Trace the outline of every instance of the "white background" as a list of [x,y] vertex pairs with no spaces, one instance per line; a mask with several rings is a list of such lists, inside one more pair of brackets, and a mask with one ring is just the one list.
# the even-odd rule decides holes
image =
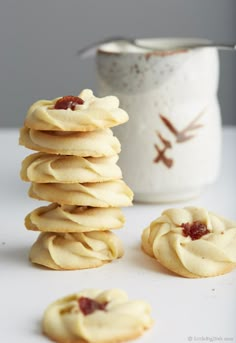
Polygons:
[[227,128],[224,132],[224,144],[221,176],[216,184],[208,188],[200,198],[188,202],[164,206],[158,205],[135,205],[131,208],[123,210],[128,220],[125,227],[117,232],[125,244],[125,256],[121,259],[96,269],[77,271],[52,271],[31,265],[28,259],[28,252],[36,238],[37,234],[26,230],[23,223],[25,215],[34,208],[43,204],[27,197],[28,184],[22,182],[19,178],[20,162],[29,151],[17,145],[18,134],[16,130],[0,130],[1,162],[0,174],[1,204],[0,253],[0,342],[13,343],[45,343],[50,341],[41,334],[41,321],[44,310],[50,303],[58,298],[85,288],[121,288],[127,291],[131,299],[144,299],[152,305],[152,316],[155,321],[154,327],[136,342],[143,343],[169,343],[173,342],[182,343],[190,341],[187,337],[198,338],[202,341],[207,337],[220,339],[229,338],[228,342],[236,342],[236,270],[224,276],[204,279],[186,279],[173,275],[160,266],[156,261],[143,253],[140,248],[140,237],[143,229],[167,207],[181,207],[185,205],[196,205],[202,206],[232,219],[236,219],[235,205],[236,201],[235,181],[236,171],[236,159],[234,151],[236,140],[236,130]]

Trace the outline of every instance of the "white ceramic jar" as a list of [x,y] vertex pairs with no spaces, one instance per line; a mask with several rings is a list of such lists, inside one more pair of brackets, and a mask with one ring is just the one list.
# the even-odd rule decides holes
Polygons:
[[199,40],[185,39],[147,39],[138,41],[143,45],[155,47],[166,47],[166,51],[160,53],[134,47],[124,42],[109,43],[101,46],[98,50],[96,59],[97,65],[98,92],[100,96],[111,94],[117,96],[120,100],[120,105],[128,112],[130,119],[128,123],[119,127],[114,130],[121,143],[122,147],[119,164],[122,169],[124,178],[134,192],[136,201],[153,202],[166,202],[184,200],[198,195],[205,186],[215,181],[219,172],[221,140],[221,124],[220,111],[217,96],[219,69],[218,53],[214,48],[168,51],[168,47],[183,43],[197,43]]

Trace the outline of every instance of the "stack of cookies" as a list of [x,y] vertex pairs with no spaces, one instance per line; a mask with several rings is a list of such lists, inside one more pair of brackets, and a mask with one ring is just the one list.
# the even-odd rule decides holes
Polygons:
[[38,101],[31,106],[27,114],[24,127],[20,131],[20,144],[38,152],[26,157],[22,164],[21,177],[24,181],[31,181],[29,192],[30,197],[51,202],[51,204],[36,209],[27,215],[25,223],[27,229],[41,232],[37,240],[32,247],[30,253],[30,261],[54,269],[80,269],[97,267],[123,255],[122,243],[118,237],[109,230],[123,227],[125,219],[119,207],[132,205],[133,193],[122,179],[122,173],[117,164],[120,144],[109,128],[121,124],[129,120],[126,112],[119,108],[119,100],[113,96],[109,96],[102,98],[96,98],[91,90],[83,90],[79,96],[67,96],[49,101],[45,100]]

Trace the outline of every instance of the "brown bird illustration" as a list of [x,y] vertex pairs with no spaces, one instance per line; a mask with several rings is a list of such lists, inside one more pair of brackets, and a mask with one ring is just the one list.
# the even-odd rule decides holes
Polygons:
[[178,131],[168,118],[167,118],[161,114],[160,113],[160,117],[163,122],[166,126],[176,137],[176,142],[178,143],[182,143],[191,139],[195,137],[195,135],[193,134],[189,134],[194,130],[203,127],[203,125],[197,123],[200,118],[204,113],[204,111],[202,111],[182,130],[180,131]]

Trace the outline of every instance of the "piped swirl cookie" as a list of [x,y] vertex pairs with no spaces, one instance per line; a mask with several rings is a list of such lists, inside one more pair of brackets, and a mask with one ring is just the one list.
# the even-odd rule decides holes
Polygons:
[[49,305],[44,314],[42,323],[43,331],[50,339],[60,343],[117,343],[122,342],[139,337],[141,335],[152,326],[153,321],[150,315],[151,309],[150,305],[144,301],[140,300],[129,300],[126,293],[124,291],[117,289],[106,290],[104,291],[96,289],[89,289],[68,296],[58,300]]
[[113,207],[130,206],[132,205],[133,193],[123,180],[115,180],[101,183],[86,183],[82,184],[78,183],[74,184],[58,183],[32,183],[29,192],[29,196],[36,199],[49,201],[52,202],[56,202],[61,204],[74,205],[98,207]]
[[72,270],[98,267],[115,259],[119,258],[124,254],[123,250],[122,243],[116,235],[109,231],[92,231],[94,232],[78,233],[60,233],[42,232],[32,247],[29,256],[30,260],[34,263],[39,264],[52,269],[61,270]]
[[89,157],[87,158],[76,156],[48,154],[42,153],[35,153],[25,158],[22,163],[21,174],[21,178],[25,181],[30,181],[38,183],[75,183],[98,182],[104,182],[104,181],[120,179],[122,175],[120,168],[116,163],[118,160],[118,155],[113,155],[113,156],[97,158]]
[[89,132],[77,132],[41,131],[25,128],[20,129],[20,136],[19,143],[24,146],[30,149],[51,154],[70,155],[85,157],[101,157],[114,155],[120,152],[120,144],[117,138],[115,137],[110,129],[100,130]]
[[37,130],[72,131],[92,131],[111,127],[125,123],[128,119],[127,113],[119,107],[119,101],[117,97],[113,96],[108,96],[101,98],[94,97],[92,90],[86,89],[80,93],[78,97],[74,96],[67,96],[50,100],[40,100],[34,103],[29,109],[25,121],[25,126],[32,129]]
[[143,231],[142,238],[142,249],[149,255],[156,258],[163,266],[177,274],[186,277],[194,278],[215,276],[227,273],[236,267],[236,223],[210,212],[203,208],[191,207],[187,207],[183,209],[171,209],[164,211],[160,217],[155,220]]
[[25,225],[27,229],[36,231],[49,232],[79,232],[102,231],[121,228],[125,224],[125,219],[120,208],[115,208],[111,207],[107,208],[103,208],[69,205],[61,205],[54,203],[50,204],[50,205],[37,208],[27,215],[25,219]]

